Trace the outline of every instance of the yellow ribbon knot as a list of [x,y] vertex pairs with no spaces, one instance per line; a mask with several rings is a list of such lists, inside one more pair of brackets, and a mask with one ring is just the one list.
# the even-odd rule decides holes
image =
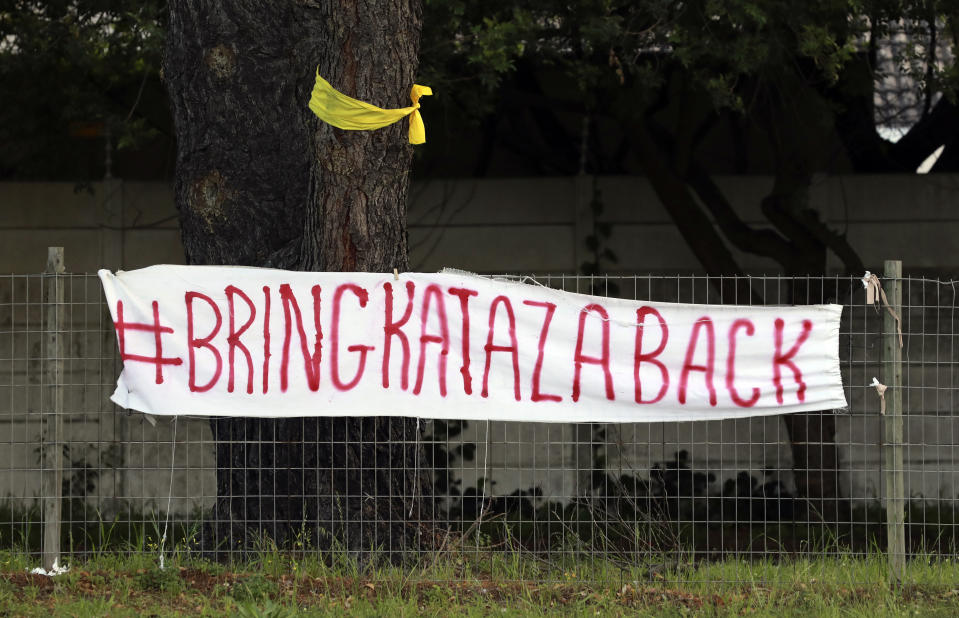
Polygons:
[[413,105],[409,107],[393,109],[383,109],[348,96],[336,90],[317,72],[316,79],[309,106],[316,116],[331,125],[346,130],[375,130],[394,123],[407,116],[410,116],[409,131],[409,143],[414,144],[425,143],[425,128],[420,112],[419,98],[432,95],[431,87],[414,84],[411,90],[410,95]]

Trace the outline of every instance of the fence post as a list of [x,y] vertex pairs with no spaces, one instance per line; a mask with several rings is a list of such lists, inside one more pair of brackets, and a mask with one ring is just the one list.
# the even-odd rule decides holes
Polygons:
[[63,468],[63,404],[64,310],[64,279],[61,275],[65,272],[64,247],[48,247],[45,288],[44,319],[44,405],[42,411],[43,442],[42,491],[44,524],[42,553],[43,557],[43,568],[50,571],[58,565],[60,548],[61,500]]
[[[887,533],[887,554],[890,583],[894,585],[901,583],[904,574],[906,553],[905,544],[905,491],[904,482],[902,385],[903,381],[902,353],[896,320],[888,311],[883,311],[882,382],[888,387],[886,415],[884,419],[884,476],[886,503]],[[890,306],[898,315],[902,317],[902,261],[888,260],[884,262],[884,278],[882,283]]]

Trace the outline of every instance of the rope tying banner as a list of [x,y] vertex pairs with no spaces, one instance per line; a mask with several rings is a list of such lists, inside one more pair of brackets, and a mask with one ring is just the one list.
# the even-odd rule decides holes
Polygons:
[[903,339],[901,327],[901,318],[897,313],[889,304],[878,277],[874,274],[867,271],[862,280],[867,295],[866,302],[868,305],[876,304],[881,297],[881,304],[884,304],[887,310],[895,320],[898,334],[900,348],[903,348]]
[[430,87],[414,84],[411,90],[410,95],[413,105],[409,107],[392,109],[383,109],[348,96],[336,90],[317,72],[316,79],[309,106],[316,116],[335,127],[346,130],[374,130],[390,125],[409,115],[409,141],[412,145],[425,143],[425,127],[419,109],[419,99],[423,96],[429,96],[433,94]]
[[886,410],[886,404],[884,396],[885,392],[888,387],[878,381],[878,379],[874,377],[872,382],[869,386],[874,386],[881,402],[880,414],[885,416]]

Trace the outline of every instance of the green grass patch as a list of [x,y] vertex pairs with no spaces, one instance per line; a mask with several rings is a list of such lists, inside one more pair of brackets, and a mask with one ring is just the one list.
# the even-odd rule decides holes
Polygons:
[[822,615],[826,616],[953,615],[959,602],[959,563],[931,557],[909,560],[902,585],[889,585],[885,560],[880,556],[861,558],[841,555],[784,560],[740,559],[686,563],[665,556],[626,566],[580,556],[546,562],[529,553],[465,549],[427,557],[414,566],[364,569],[313,555],[266,551],[254,560],[228,567],[188,557],[169,560],[161,571],[153,554],[104,554],[72,563],[69,573],[52,578],[28,574],[27,569],[35,565],[18,554],[0,551],[0,616],[133,616],[144,615],[169,616],[220,615],[256,616],[329,615],[411,616],[428,615],[543,615],[559,613],[578,615]]

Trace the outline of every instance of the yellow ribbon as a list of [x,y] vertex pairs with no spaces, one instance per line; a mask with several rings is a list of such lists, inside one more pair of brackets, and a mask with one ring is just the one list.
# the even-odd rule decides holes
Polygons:
[[309,106],[312,111],[322,120],[338,128],[348,130],[375,130],[394,123],[407,116],[410,116],[409,133],[409,141],[412,145],[425,143],[425,127],[419,109],[419,97],[432,95],[431,87],[414,84],[410,94],[413,105],[409,107],[393,109],[383,109],[348,96],[336,90],[317,72],[316,79]]

